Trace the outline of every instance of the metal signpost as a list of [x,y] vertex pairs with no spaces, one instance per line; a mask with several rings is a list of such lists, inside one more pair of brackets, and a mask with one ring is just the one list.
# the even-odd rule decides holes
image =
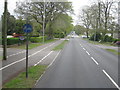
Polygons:
[[32,26],[30,24],[26,24],[23,26],[23,30],[26,34],[26,78],[28,78],[28,47],[29,39],[28,41],[29,37],[28,39],[28,33],[32,32]]

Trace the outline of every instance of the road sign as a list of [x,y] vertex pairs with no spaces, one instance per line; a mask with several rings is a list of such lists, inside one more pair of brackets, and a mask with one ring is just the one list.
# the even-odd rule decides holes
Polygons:
[[32,32],[32,26],[29,24],[25,24],[23,27],[23,31],[26,33],[28,33]]
[[25,37],[24,36],[20,36],[19,39],[21,40],[25,40]]
[[[26,24],[23,26],[23,30],[26,34],[26,78],[28,78],[28,45],[29,39],[28,41],[29,37],[28,39],[28,33],[32,32],[32,26],[30,24]],[[23,39],[23,38],[22,37],[22,39]]]

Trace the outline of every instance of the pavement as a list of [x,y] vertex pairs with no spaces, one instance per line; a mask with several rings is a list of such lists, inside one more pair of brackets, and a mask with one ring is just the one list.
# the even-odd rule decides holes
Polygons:
[[115,46],[111,46],[99,45],[94,45],[96,46],[103,49],[112,49],[117,51],[120,52],[120,47]]
[[34,90],[34,88],[108,88],[114,90],[120,89],[118,79],[118,56],[117,56],[102,49],[92,44],[85,41],[80,38],[71,38],[68,43],[65,47],[59,54],[51,65],[43,75],[38,81],[33,89]]
[[[0,68],[0,71],[2,71],[2,80],[3,84],[10,80],[16,76],[21,72],[25,70],[26,65],[25,50],[21,49],[10,48],[6,51],[8,51],[7,56],[7,60],[2,61],[2,68]],[[49,65],[52,61],[58,52],[59,51],[52,51],[52,49],[63,41],[64,40],[59,40],[57,41],[45,44],[36,48],[29,50],[29,56],[28,54],[29,59],[28,63],[29,67],[32,66],[34,66],[40,64],[44,64]]]

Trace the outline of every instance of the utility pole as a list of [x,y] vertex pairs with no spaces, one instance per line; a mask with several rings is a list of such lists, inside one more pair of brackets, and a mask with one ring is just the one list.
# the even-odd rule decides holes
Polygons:
[[119,37],[120,33],[120,28],[119,30],[120,26],[120,0],[118,2],[118,30],[119,28],[118,33],[118,37],[120,40],[120,35]]
[[3,43],[3,45],[2,43],[3,47],[3,60],[7,60],[7,0],[5,0],[4,10],[3,17],[3,24],[2,22],[3,26],[2,24],[3,28],[2,27],[3,31],[2,29],[3,33],[2,31]]

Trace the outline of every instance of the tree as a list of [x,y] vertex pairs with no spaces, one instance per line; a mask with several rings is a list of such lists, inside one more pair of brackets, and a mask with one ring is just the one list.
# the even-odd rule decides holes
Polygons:
[[[23,16],[25,19],[26,15],[31,18],[28,19],[33,19],[37,21],[42,27],[44,19],[45,17],[45,23],[44,27],[46,30],[46,28],[49,23],[49,27],[51,27],[53,22],[55,22],[53,21],[57,19],[56,18],[61,14],[67,14],[69,12],[71,13],[73,11],[72,8],[72,3],[65,1],[67,2],[33,2],[27,3],[29,2],[24,3],[26,2],[21,2],[17,3],[17,8],[15,10],[16,13],[20,15],[17,16]],[[53,33],[50,33],[54,31],[50,31],[53,29],[49,29],[49,33],[48,33],[50,38],[52,38],[52,34]],[[44,10],[44,3],[45,5],[45,13]]]
[[14,33],[15,29],[15,24],[16,18],[12,15],[10,15],[9,11],[7,14],[7,19],[8,17],[7,21],[8,25],[7,31],[7,35],[12,35],[10,34]]
[[74,32],[75,30],[76,34],[80,35],[78,34],[84,34],[85,28],[84,27],[80,25],[76,25],[75,27],[74,25]]
[[91,16],[91,13],[88,5],[85,9],[82,9],[82,15],[80,15],[82,21],[84,26],[85,26],[86,30],[85,31],[88,39],[89,37],[89,31],[91,23],[91,18],[90,20]]
[[23,26],[26,22],[26,21],[21,19],[17,19],[15,22],[15,31],[14,29],[13,33],[21,34],[25,33],[23,31]]

